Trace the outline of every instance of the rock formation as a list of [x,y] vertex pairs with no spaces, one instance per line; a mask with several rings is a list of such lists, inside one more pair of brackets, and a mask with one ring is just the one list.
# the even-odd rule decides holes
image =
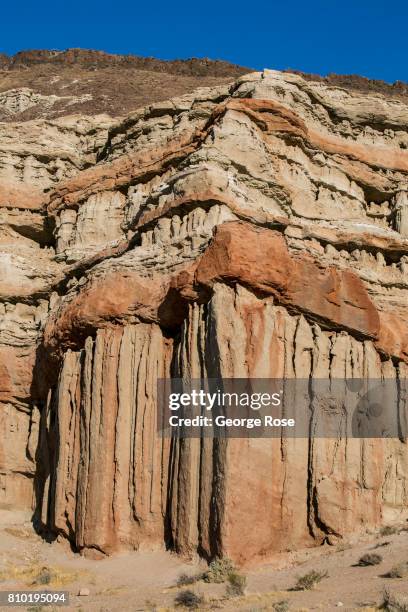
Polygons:
[[[400,439],[355,439],[341,429],[335,439],[165,439],[156,434],[157,377],[358,378],[406,379],[408,359],[408,103],[376,92],[360,92],[293,74],[267,70],[130,112],[123,118],[78,115],[0,124],[0,429],[0,504],[33,509],[36,528],[68,538],[76,550],[91,554],[168,546],[180,552],[205,556],[227,555],[240,562],[267,557],[277,551],[321,543],[408,517],[408,474],[405,413],[401,415]],[[11,91],[0,99],[6,110],[17,106]]]

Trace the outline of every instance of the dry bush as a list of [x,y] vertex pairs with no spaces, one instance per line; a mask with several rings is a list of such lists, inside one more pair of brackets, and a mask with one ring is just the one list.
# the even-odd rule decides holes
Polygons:
[[396,526],[385,526],[380,529],[380,535],[383,536],[388,536],[396,534],[400,531],[399,530]]
[[392,567],[390,571],[384,575],[385,577],[390,578],[406,578],[408,575],[408,562],[402,562]]
[[386,589],[383,594],[383,598],[378,607],[379,610],[383,610],[386,612],[408,612],[408,601],[392,594]]
[[215,559],[211,562],[208,570],[202,575],[202,579],[206,582],[211,583],[222,583],[227,581],[230,574],[236,571],[236,569],[233,563],[229,558],[225,557],[226,558],[219,558]]
[[321,572],[314,570],[312,570],[306,574],[302,576],[298,577],[297,582],[293,590],[310,590],[312,589],[325,578],[329,576],[327,571]]
[[177,586],[187,586],[193,584],[202,578],[202,574],[194,575],[190,575],[183,573],[178,577],[177,582]]
[[376,544],[373,548],[374,549],[382,548],[383,547],[391,545],[389,541],[386,541],[381,543]]
[[190,609],[196,609],[203,604],[204,601],[202,596],[197,594],[191,590],[185,590],[178,593],[175,599],[175,605],[177,606],[184,607]]
[[360,557],[360,558],[357,564],[359,566],[364,566],[362,567],[370,566],[379,565],[383,560],[382,556],[376,553],[367,553]]
[[273,608],[275,612],[288,612],[289,610],[290,605],[288,600],[282,600],[273,604]]
[[230,572],[228,576],[228,580],[227,593],[230,596],[240,596],[244,595],[247,581],[246,576],[238,573],[239,572]]

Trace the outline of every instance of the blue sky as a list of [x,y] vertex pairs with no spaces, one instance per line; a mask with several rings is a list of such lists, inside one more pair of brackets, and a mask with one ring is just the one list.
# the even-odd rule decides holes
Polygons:
[[396,80],[408,81],[408,0],[395,1],[363,0],[274,0],[243,3],[219,0],[138,1],[134,0],[24,0],[9,2],[2,0],[0,12],[0,51],[12,54],[21,49],[40,48],[64,49],[70,47],[94,48],[116,53],[130,53],[167,59],[175,58],[200,57],[220,58],[258,69],[266,67],[280,69],[289,68],[324,74],[330,72],[359,74],[392,82]]

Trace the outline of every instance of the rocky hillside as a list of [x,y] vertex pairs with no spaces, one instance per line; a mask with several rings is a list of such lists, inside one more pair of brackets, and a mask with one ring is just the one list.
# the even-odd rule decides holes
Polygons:
[[313,429],[332,419],[334,438],[287,439],[170,440],[156,436],[157,377],[185,377],[388,378],[396,381],[406,378],[408,359],[408,104],[398,98],[352,90],[293,74],[267,70],[138,109],[122,118],[80,115],[0,124],[0,306],[2,314],[0,325],[0,503],[11,508],[33,508],[37,530],[68,538],[77,551],[105,555],[123,548],[171,548],[208,557],[227,554],[239,562],[267,557],[277,551],[341,539],[345,535],[406,519],[408,487],[405,404],[403,396],[394,416],[399,425],[400,439],[358,439],[351,436],[350,425],[339,412],[314,409]]
[[24,121],[37,118],[50,118],[77,113],[92,115],[101,113],[116,116],[124,115],[142,106],[184,94],[202,86],[215,86],[221,83],[227,83],[250,70],[222,61],[199,59],[164,61],[153,58],[113,55],[98,51],[70,49],[64,52],[54,51],[25,51],[10,57],[0,54],[0,121]]

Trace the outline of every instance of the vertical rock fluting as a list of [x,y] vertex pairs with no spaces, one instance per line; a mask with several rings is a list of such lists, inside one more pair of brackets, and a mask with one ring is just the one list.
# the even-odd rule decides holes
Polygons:
[[[317,380],[341,380],[348,378],[406,380],[408,357],[408,239],[407,235],[408,105],[400,101],[308,81],[297,75],[267,71],[244,76],[233,84],[204,90],[139,110],[122,119],[76,117],[0,125],[0,432],[0,505],[30,509],[35,502],[35,519],[41,528],[68,538],[78,551],[110,554],[118,549],[169,546],[180,552],[210,557],[227,554],[241,562],[302,545],[309,545],[407,518],[406,396],[391,406],[400,436],[392,440],[355,438],[341,411],[329,415],[312,394]],[[156,434],[157,377],[204,378],[274,378],[307,380],[310,387],[310,412],[296,415],[311,422],[308,438],[253,439],[165,439]],[[288,386],[284,402],[297,407],[297,394]],[[330,425],[333,436],[321,437]]]
[[44,424],[48,438],[56,441],[54,454],[50,459],[50,473],[44,487],[45,494],[42,501],[42,520],[56,531],[71,539],[76,549],[94,549],[108,553],[120,547],[139,548],[161,545],[164,539],[169,442],[156,436],[157,379],[168,376],[171,345],[163,336],[158,326],[140,324],[97,331],[95,339],[88,338],[82,351],[66,353],[55,392],[50,396],[48,410],[54,414],[52,423]]
[[[48,437],[57,441],[43,508],[43,522],[70,538],[78,549],[97,549],[107,553],[124,546],[139,548],[170,544],[183,553],[199,552],[208,558],[225,553],[241,562],[282,550],[351,533],[357,529],[376,528],[386,519],[390,521],[406,518],[408,469],[404,440],[353,439],[339,416],[337,438],[319,439],[319,428],[323,428],[325,415],[318,412],[312,416],[315,438],[249,439],[184,439],[171,441],[156,436],[156,379],[171,375],[187,380],[208,377],[247,378],[394,378],[405,375],[405,365],[395,367],[391,360],[381,360],[371,341],[360,342],[345,332],[323,331],[318,324],[309,324],[303,315],[291,315],[271,298],[260,298],[243,287],[216,284],[208,304],[192,304],[173,350],[157,325],[140,324],[97,331],[95,340],[88,338],[82,351],[66,353],[57,388],[48,409],[55,412],[55,423],[49,427]],[[284,401],[297,403],[293,394]]]
[[[183,552],[201,550],[207,555],[226,554],[241,562],[257,557],[267,556],[276,551],[348,534],[360,529],[377,527],[385,520],[405,519],[407,515],[408,473],[406,446],[404,440],[353,439],[339,415],[336,438],[319,439],[319,427],[323,432],[325,414],[318,411],[312,416],[315,437],[310,438],[199,440],[183,439],[173,443],[171,461],[171,496],[170,511],[173,537],[176,547]],[[323,331],[317,324],[309,324],[303,316],[291,316],[284,307],[274,306],[272,298],[260,299],[241,286],[231,287],[219,284],[214,287],[214,294],[208,305],[192,308],[183,329],[177,352],[177,374],[185,379],[206,377],[247,378],[394,378],[406,372],[395,368],[391,360],[382,361],[371,342],[360,342],[344,332]],[[293,394],[284,401],[297,403]]]

